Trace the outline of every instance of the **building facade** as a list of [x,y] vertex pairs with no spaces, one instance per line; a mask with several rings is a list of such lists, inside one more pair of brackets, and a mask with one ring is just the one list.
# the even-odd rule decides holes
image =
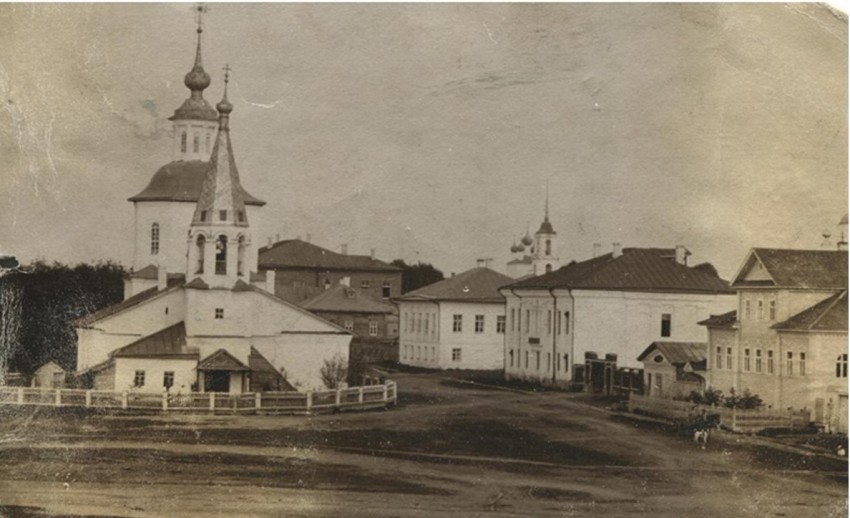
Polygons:
[[503,364],[503,341],[506,325],[503,298],[497,288],[513,280],[509,277],[484,267],[479,267],[411,292],[397,299],[400,320],[399,361],[406,365],[439,369],[501,369]]
[[[522,254],[510,260],[507,264],[507,275],[515,280],[527,277],[540,275],[551,272],[559,268],[561,264],[556,251],[556,239],[557,235],[549,219],[549,211],[548,188],[547,190],[544,219],[533,238],[529,234],[528,230],[518,244],[514,244],[510,249],[512,254]],[[527,247],[529,253],[525,252]]]
[[706,342],[706,331],[696,323],[706,311],[721,311],[734,305],[734,291],[710,269],[704,266],[688,267],[686,249],[622,248],[616,243],[612,252],[581,262],[572,262],[557,271],[506,285],[500,291],[506,299],[507,331],[505,337],[505,374],[507,378],[557,385],[579,384],[592,391],[610,392],[616,367],[641,368],[637,358],[647,344],[659,341],[682,342]]
[[811,409],[813,421],[832,430],[847,431],[847,251],[765,249],[758,248],[750,251],[733,280],[732,287],[737,290],[737,309],[702,321],[709,333],[709,347],[707,379],[709,385],[728,394],[733,389],[739,394],[746,390],[761,397],[765,404],[775,408]]

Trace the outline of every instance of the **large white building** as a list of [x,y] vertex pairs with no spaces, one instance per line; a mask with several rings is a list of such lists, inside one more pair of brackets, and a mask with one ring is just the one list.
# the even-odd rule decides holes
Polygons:
[[445,369],[500,369],[503,365],[503,340],[506,324],[505,320],[504,299],[499,292],[499,287],[513,281],[509,277],[484,267],[478,267],[425,287],[412,291],[397,299],[400,323],[399,336],[399,359],[402,364],[421,367]]
[[697,324],[704,314],[723,312],[735,306],[734,293],[709,265],[687,266],[687,249],[622,248],[616,243],[610,253],[580,262],[572,262],[556,271],[510,284],[500,290],[506,301],[507,328],[504,343],[506,377],[556,385],[583,384],[587,390],[608,392],[613,384],[614,369],[618,367],[641,368],[636,358],[651,343],[660,341],[683,342],[707,342],[706,330]]
[[179,158],[158,171],[145,191],[132,198],[136,213],[136,249],[134,273],[125,285],[125,300],[77,321],[78,346],[77,369],[97,388],[154,392],[170,389],[234,392],[268,390],[321,388],[320,370],[325,360],[336,357],[347,360],[351,334],[342,328],[274,296],[274,272],[267,273],[265,279],[258,278],[254,236],[261,203],[242,189],[230,137],[229,118],[234,106],[227,100],[227,74],[223,99],[214,110],[203,98],[203,91],[211,82],[202,65],[199,27],[195,64],[184,80],[192,95],[174,115],[174,148]]

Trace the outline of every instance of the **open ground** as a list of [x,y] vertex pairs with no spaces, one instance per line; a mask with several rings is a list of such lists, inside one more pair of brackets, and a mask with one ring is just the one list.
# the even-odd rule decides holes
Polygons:
[[847,462],[834,456],[815,454],[763,439],[717,431],[705,450],[650,420],[633,419],[586,404],[582,395],[559,392],[528,393],[459,383],[436,373],[398,373],[400,405],[387,411],[309,416],[129,416],[84,414],[6,407],[0,427],[0,516],[236,517],[241,516],[658,516],[835,517],[847,515]]

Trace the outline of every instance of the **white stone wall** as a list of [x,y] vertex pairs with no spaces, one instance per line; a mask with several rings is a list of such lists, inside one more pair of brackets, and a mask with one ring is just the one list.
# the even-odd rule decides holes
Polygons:
[[[504,315],[504,303],[441,302],[439,324],[440,343],[438,345],[438,367],[445,369],[499,369],[503,367],[504,352],[504,334],[496,332],[497,316]],[[462,315],[462,331],[458,333],[453,331],[453,317],[456,313]],[[475,315],[484,315],[484,332],[475,333]],[[460,360],[453,360],[453,349],[460,349],[461,356]]]
[[[187,234],[196,204],[191,202],[140,201],[134,202],[135,212],[135,242],[133,268],[139,270],[149,265],[156,265],[164,263],[169,273],[186,273],[188,248],[187,241]],[[151,228],[153,223],[159,223],[159,253],[155,255],[151,254]]]
[[290,384],[300,391],[325,389],[320,375],[320,371],[326,359],[330,359],[337,355],[341,356],[347,363],[349,356],[349,347],[352,336],[348,335],[330,335],[281,334],[276,336],[256,337],[251,341],[253,345],[278,371],[285,370],[286,377]]
[[[121,392],[126,391],[149,393],[162,393],[164,389],[163,381],[165,371],[174,371],[174,384],[170,392],[175,393],[182,388],[182,392],[187,393],[191,391],[192,384],[196,382],[195,368],[197,364],[194,359],[162,359],[140,358],[115,358],[115,383],[114,390]],[[134,387],[135,374],[137,370],[145,371],[145,384],[141,387]]]
[[[218,127],[218,121],[184,120],[175,120],[173,123],[173,156],[174,160],[182,160],[189,161],[194,160],[209,161],[212,149],[215,143],[215,139]],[[199,147],[198,151],[194,151],[194,139],[196,135],[199,140]],[[186,147],[184,151],[182,144],[182,138],[181,134],[186,132]]]
[[441,330],[438,323],[440,318],[440,305],[432,302],[421,302],[402,301],[398,302],[399,312],[399,362],[408,365],[431,368],[438,368],[440,364],[440,352],[439,343]]

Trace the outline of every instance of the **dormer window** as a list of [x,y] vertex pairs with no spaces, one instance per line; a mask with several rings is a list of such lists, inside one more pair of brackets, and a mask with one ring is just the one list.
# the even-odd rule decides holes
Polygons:
[[225,221],[227,218],[227,210],[220,210],[219,213],[220,221]]

